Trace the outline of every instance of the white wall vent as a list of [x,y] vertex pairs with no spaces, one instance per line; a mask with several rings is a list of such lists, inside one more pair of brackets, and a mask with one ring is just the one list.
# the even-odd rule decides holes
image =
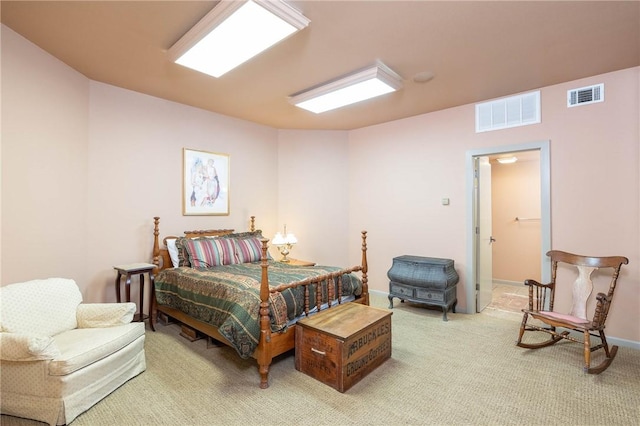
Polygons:
[[570,107],[600,102],[604,102],[604,83],[595,85],[571,90],[568,90],[567,95],[567,106]]
[[478,104],[476,106],[476,133],[533,124],[540,123],[540,92],[537,91]]

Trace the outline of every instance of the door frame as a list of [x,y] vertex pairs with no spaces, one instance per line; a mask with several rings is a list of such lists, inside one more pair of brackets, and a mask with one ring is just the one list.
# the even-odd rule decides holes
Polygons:
[[550,261],[546,254],[551,248],[551,205],[550,195],[551,191],[550,184],[550,140],[519,144],[470,150],[466,152],[466,187],[467,201],[466,199],[467,245],[466,290],[466,313],[475,314],[477,309],[476,294],[476,255],[474,221],[474,158],[478,157],[525,151],[540,151],[540,175],[541,231],[541,277],[543,281],[549,282],[551,273],[551,266]]
[[493,210],[491,205],[492,195],[492,167],[488,156],[474,156],[474,163],[474,214],[473,234],[474,241],[476,275],[473,279],[475,284],[476,307],[475,312],[481,312],[492,300],[492,280],[493,276],[492,265],[493,234],[492,227]]

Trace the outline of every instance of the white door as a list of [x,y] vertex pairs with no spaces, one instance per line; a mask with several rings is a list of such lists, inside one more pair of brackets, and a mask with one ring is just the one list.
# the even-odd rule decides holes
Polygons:
[[479,313],[486,308],[492,301],[492,245],[495,240],[492,236],[491,182],[491,166],[488,157],[474,157],[475,172],[476,216],[475,220],[476,224],[476,258],[477,262],[476,269],[476,309]]

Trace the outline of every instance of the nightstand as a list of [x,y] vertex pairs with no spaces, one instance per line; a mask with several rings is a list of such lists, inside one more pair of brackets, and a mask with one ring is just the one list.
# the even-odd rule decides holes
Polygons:
[[314,262],[296,259],[289,258],[289,262],[286,262],[290,265],[295,266],[314,266],[317,264]]
[[[147,263],[132,263],[134,264],[117,265],[113,267],[117,272],[117,277],[115,281],[117,303],[121,303],[121,279],[125,276],[125,290],[126,302],[131,302],[131,297],[130,293],[131,277],[134,275],[139,275],[140,290],[139,299],[139,312],[134,315],[133,321],[141,322],[150,317],[144,314],[143,303],[144,305],[144,290],[145,274],[149,275],[151,286],[151,298],[155,297],[153,293],[154,287],[154,278],[153,271],[156,267],[156,265]],[[153,329],[153,323],[150,321],[151,328]],[[153,305],[152,300],[150,305]]]

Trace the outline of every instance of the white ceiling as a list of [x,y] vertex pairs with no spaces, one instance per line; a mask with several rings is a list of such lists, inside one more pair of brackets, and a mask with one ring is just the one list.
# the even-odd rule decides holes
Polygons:
[[[640,65],[640,2],[522,1],[289,1],[311,20],[309,27],[218,79],[185,68],[168,61],[166,51],[218,2],[212,1],[1,1],[0,12],[3,23],[90,79],[231,116],[282,129],[353,129],[540,88],[546,86]],[[405,86],[398,92],[370,101],[317,115],[290,105],[286,96],[373,64],[379,59],[403,77]],[[412,78],[422,71],[434,72],[435,78],[426,83],[415,83]]]

